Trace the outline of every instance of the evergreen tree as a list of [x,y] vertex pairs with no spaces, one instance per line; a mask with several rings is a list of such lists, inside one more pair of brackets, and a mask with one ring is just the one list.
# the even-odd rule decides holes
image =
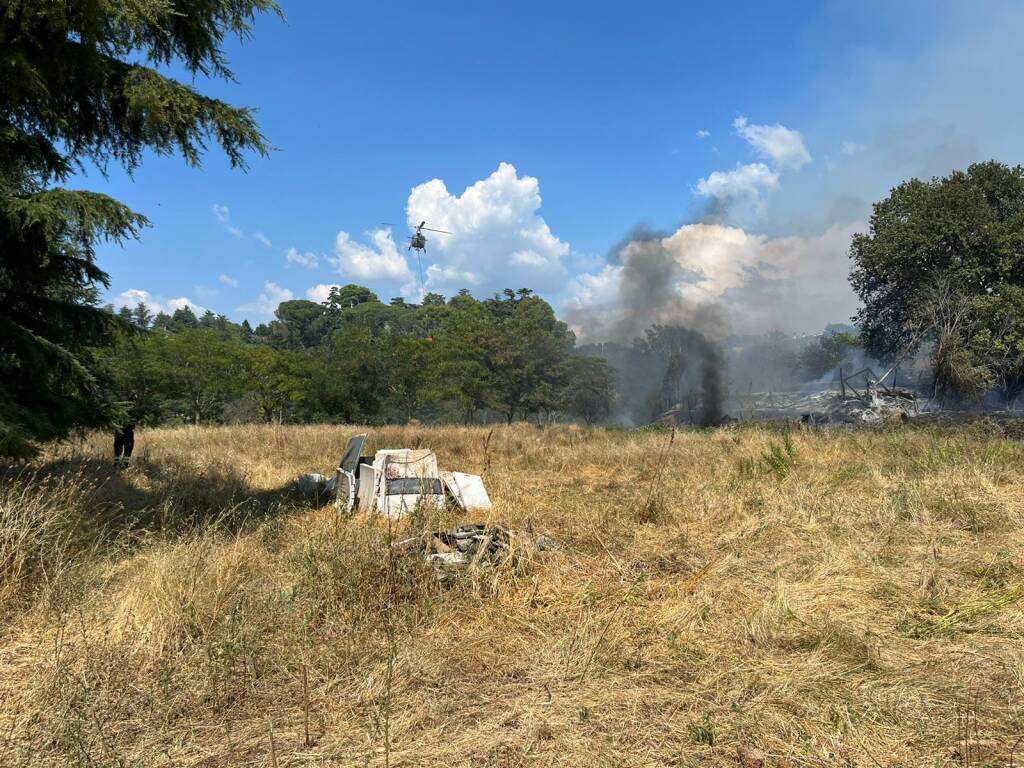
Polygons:
[[171,317],[170,325],[173,330],[178,331],[190,328],[195,328],[199,327],[199,320],[190,307],[187,305],[176,310]]
[[199,319],[198,322],[198,327],[207,328],[214,328],[223,327],[224,324],[223,319],[211,310],[207,309]]
[[168,332],[172,330],[172,320],[171,316],[161,310],[154,318],[151,326],[152,330],[158,330]]
[[135,0],[70,0],[42,3],[37,0],[8,0],[0,17],[0,219],[0,455],[28,457],[35,441],[64,437],[72,427],[106,425],[118,419],[118,408],[104,396],[89,365],[91,346],[110,344],[123,321],[97,306],[97,287],[109,287],[109,277],[96,265],[95,248],[100,241],[122,242],[138,236],[147,219],[106,195],[59,187],[88,161],[103,171],[112,161],[135,171],[146,149],[162,155],[180,152],[188,164],[197,166],[209,140],[217,141],[234,166],[243,166],[246,151],[268,151],[249,109],[235,108],[160,73],[175,64],[193,75],[231,77],[220,46],[227,33],[247,37],[256,13],[277,8],[272,0]]
[[431,347],[432,394],[435,400],[446,411],[451,412],[461,420],[470,423],[495,405],[497,398],[493,365],[494,354],[500,341],[496,320],[485,305],[466,293],[460,293],[445,307],[446,311],[439,319]]
[[148,307],[145,303],[140,301],[133,311],[133,321],[136,326],[143,330],[148,330],[153,320],[153,316]]
[[506,299],[486,303],[496,315],[498,338],[490,363],[493,369],[496,395],[496,406],[510,424],[517,417],[525,418],[533,413],[557,410],[557,393],[566,375],[566,363],[575,343],[575,337],[564,322],[558,320],[549,304],[525,289],[515,293],[505,290]]
[[344,286],[334,286],[330,289],[327,301],[323,304],[330,310],[335,311],[350,308],[362,303],[379,301],[378,297],[368,288],[354,284],[348,284]]

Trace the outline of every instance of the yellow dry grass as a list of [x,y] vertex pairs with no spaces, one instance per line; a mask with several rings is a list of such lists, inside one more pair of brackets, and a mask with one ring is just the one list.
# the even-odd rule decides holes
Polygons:
[[790,439],[763,428],[680,433],[516,426],[489,428],[388,427],[371,431],[371,447],[432,446],[444,467],[484,473],[495,507],[491,519],[552,535],[560,547],[491,572],[470,573],[442,587],[422,563],[388,557],[388,538],[462,520],[456,516],[406,520],[391,532],[379,519],[340,519],[330,507],[312,509],[282,492],[300,471],[329,471],[355,427],[236,427],[140,432],[137,466],[119,474],[108,468],[105,436],[51,451],[34,470],[6,476],[0,498],[0,556],[0,592],[0,766],[129,766],[959,766],[1008,765],[1024,726],[1024,445],[978,430],[949,435],[917,430],[800,432]]

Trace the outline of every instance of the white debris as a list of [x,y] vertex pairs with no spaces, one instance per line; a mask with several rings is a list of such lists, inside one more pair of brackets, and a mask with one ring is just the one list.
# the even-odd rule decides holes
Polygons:
[[427,449],[381,449],[371,456],[361,456],[368,435],[362,434],[351,439],[332,479],[318,474],[303,474],[296,480],[299,491],[309,498],[333,495],[337,509],[346,513],[357,509],[362,512],[375,512],[391,519],[401,518],[414,510],[451,504],[465,511],[489,511],[491,503],[481,476],[458,472],[439,471],[436,453]]
[[451,495],[459,507],[467,511],[489,511],[492,506],[481,476],[457,472],[441,472],[440,475],[446,489]]

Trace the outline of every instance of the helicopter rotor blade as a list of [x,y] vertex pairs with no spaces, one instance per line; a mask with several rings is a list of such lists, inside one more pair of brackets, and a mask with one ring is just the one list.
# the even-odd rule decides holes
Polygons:
[[424,227],[421,228],[427,231],[446,234],[453,234],[453,233],[443,230],[435,229]]

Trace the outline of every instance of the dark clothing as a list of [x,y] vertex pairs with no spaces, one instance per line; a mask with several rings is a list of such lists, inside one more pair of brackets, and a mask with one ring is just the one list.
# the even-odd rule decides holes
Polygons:
[[134,424],[129,424],[119,429],[115,430],[114,437],[114,442],[115,464],[129,464],[134,446]]

